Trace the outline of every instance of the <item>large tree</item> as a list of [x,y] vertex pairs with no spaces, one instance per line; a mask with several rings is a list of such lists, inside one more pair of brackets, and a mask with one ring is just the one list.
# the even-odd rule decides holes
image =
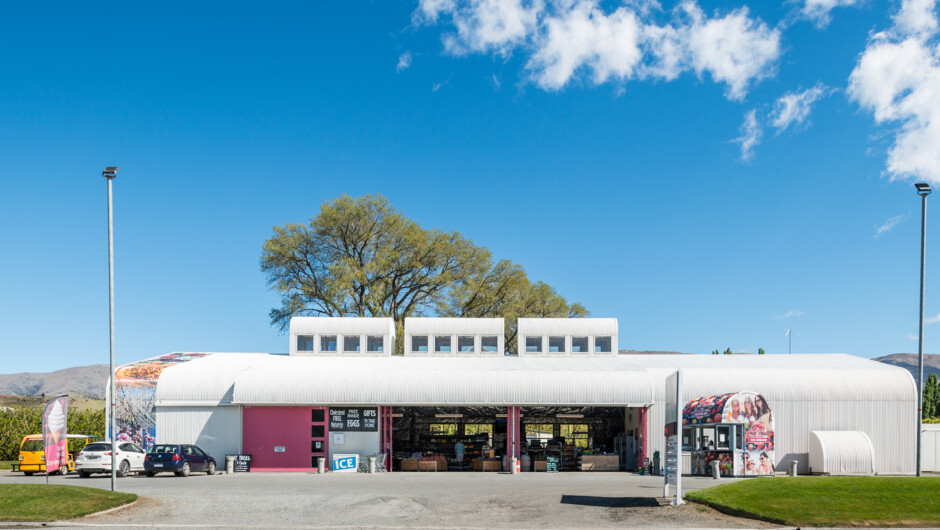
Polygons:
[[393,317],[400,330],[405,317],[432,314],[443,316],[483,317],[502,316],[507,319],[507,346],[514,351],[515,323],[517,317],[541,317],[586,316],[587,312],[581,304],[570,304],[548,284],[530,282],[522,267],[505,260],[494,263],[491,252],[456,233],[424,229],[397,210],[381,195],[352,198],[345,195],[322,204],[321,211],[306,224],[289,224],[275,227],[272,237],[264,243],[261,264],[271,287],[281,295],[281,307],[270,310],[271,323],[285,330],[292,316],[304,315]]

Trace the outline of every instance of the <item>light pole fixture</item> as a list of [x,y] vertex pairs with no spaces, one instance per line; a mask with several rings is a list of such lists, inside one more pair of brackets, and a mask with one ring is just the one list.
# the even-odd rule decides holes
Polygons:
[[923,410],[923,389],[924,385],[923,370],[924,308],[925,273],[926,212],[926,198],[931,192],[930,186],[926,183],[916,183],[915,187],[922,200],[921,231],[920,291],[919,322],[918,353],[918,367],[917,426],[916,439],[917,443],[916,460],[916,476],[921,477],[922,424]]
[[108,410],[111,451],[111,490],[116,491],[116,458],[117,452],[115,420],[115,375],[114,364],[115,356],[114,323],[114,286],[113,263],[113,233],[112,210],[112,181],[116,176],[119,167],[113,166],[107,166],[101,174],[107,179],[108,223],[108,249],[109,271],[109,323],[110,345],[109,380],[109,395]]

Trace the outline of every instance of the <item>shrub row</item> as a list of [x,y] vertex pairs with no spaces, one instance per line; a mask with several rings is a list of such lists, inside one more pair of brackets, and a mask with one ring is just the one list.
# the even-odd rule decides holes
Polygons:
[[[42,409],[26,409],[0,410],[0,460],[16,460],[23,437],[28,435],[41,433],[42,425]],[[68,433],[92,435],[98,438],[104,437],[105,431],[105,410],[69,410],[67,426]],[[70,442],[69,451],[76,451],[82,448],[83,442]]]

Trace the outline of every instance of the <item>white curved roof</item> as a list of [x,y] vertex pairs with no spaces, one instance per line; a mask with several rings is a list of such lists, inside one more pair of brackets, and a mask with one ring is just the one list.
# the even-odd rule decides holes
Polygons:
[[332,356],[308,357],[261,354],[215,354],[165,369],[157,384],[157,406],[224,403],[257,404],[514,405],[638,405],[664,401],[664,379],[678,368],[683,369],[684,393],[686,400],[701,396],[755,389],[771,400],[801,401],[810,404],[822,401],[894,401],[908,404],[917,395],[913,379],[907,370],[844,354],[800,355],[624,355],[613,357],[552,358],[548,357],[364,357]]
[[503,318],[405,318],[405,335],[448,335],[457,334],[476,335],[489,334],[502,335],[505,331]]
[[173,402],[178,405],[211,405],[231,403],[236,377],[245,370],[267,363],[275,355],[259,353],[214,353],[202,358],[171,366],[163,370],[159,377],[156,392],[156,401],[158,406],[166,402]]
[[875,473],[875,454],[872,442],[866,433],[859,431],[810,431],[809,464],[814,473],[823,473],[833,475],[866,475]]
[[242,404],[457,405],[639,405],[651,403],[652,385],[647,371],[609,362],[582,363],[575,359],[521,359],[508,357],[435,359],[402,357],[390,358],[291,358],[273,359],[265,366],[241,373],[235,381],[234,402]]
[[293,317],[290,321],[290,335],[305,334],[317,334],[394,335],[395,331],[393,318],[375,317]]
[[614,318],[519,318],[517,327],[519,335],[616,335],[618,331],[618,320]]

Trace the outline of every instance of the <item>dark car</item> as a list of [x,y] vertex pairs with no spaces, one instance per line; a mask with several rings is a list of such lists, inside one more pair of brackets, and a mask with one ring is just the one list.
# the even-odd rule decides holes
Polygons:
[[151,447],[144,459],[144,468],[147,476],[151,477],[160,472],[173,472],[178,476],[189,476],[191,472],[198,472],[203,471],[210,475],[214,474],[217,466],[215,459],[196,446],[183,444],[176,445],[172,444],[159,444]]

